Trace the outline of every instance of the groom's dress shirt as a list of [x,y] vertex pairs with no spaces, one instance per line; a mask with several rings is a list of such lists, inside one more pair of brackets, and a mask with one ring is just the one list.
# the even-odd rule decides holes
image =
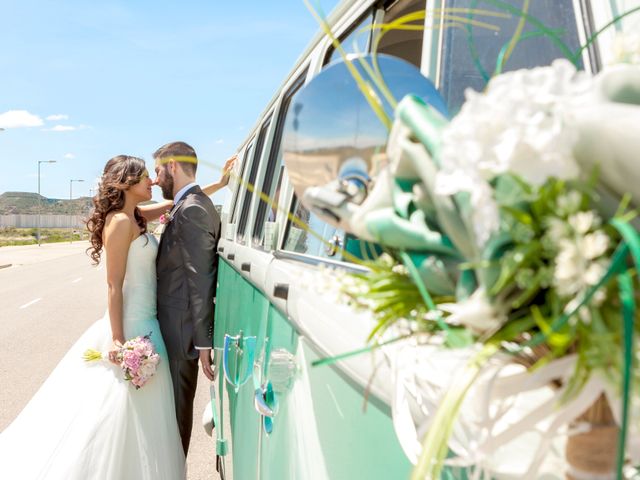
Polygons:
[[197,185],[195,182],[191,182],[182,188],[175,194],[173,202],[174,202],[174,208],[188,190]]

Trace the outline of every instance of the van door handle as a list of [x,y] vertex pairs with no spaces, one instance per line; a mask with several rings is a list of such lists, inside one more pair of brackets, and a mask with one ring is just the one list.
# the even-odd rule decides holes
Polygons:
[[218,246],[218,251],[219,253],[223,253],[224,251],[224,247],[220,246],[219,248]]
[[[254,397],[254,406],[257,412],[261,415],[267,417],[274,417],[275,413],[273,409],[268,405],[267,400],[267,387],[256,389]],[[273,394],[271,391],[271,395],[273,398]]]
[[231,253],[230,253],[228,254],[227,255],[227,259],[233,261],[235,258],[235,254]]
[[288,299],[289,288],[289,284],[285,283],[275,283],[273,293],[274,297],[286,300]]
[[241,264],[241,270],[246,272],[250,272],[251,268],[251,264],[250,262],[246,262]]

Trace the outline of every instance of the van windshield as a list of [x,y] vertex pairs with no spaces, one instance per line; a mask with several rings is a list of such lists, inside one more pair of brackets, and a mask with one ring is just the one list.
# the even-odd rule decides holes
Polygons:
[[[578,33],[578,26],[574,0],[539,0],[528,2],[528,21],[521,21],[521,11],[526,2],[522,0],[510,1],[504,9],[496,8],[495,4],[507,4],[507,2],[499,2],[476,0],[448,0],[447,10],[457,8],[472,9],[475,13],[460,14],[465,20],[457,24],[445,24],[440,63],[440,90],[446,101],[450,112],[455,115],[464,101],[464,92],[468,87],[480,92],[497,70],[508,71],[550,64],[555,59],[572,55],[579,50],[581,44]],[[520,41],[509,51],[509,44],[516,31],[520,31]],[[584,68],[580,57],[574,61],[577,68]],[[487,11],[497,15],[488,15]]]

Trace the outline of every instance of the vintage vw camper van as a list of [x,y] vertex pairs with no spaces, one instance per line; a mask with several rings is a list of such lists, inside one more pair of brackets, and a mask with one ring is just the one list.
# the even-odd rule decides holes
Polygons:
[[[372,256],[377,246],[359,242],[306,208],[295,194],[292,179],[305,179],[311,186],[326,168],[320,155],[316,165],[308,165],[301,171],[290,171],[285,167],[286,133],[295,127],[296,116],[302,106],[295,99],[305,87],[343,58],[323,30],[315,36],[290,71],[238,151],[238,160],[231,185],[233,193],[223,208],[223,234],[218,246],[219,264],[214,346],[220,353],[221,372],[218,381],[224,383],[223,402],[229,402],[231,432],[224,432],[232,440],[234,478],[241,480],[401,479],[411,476],[412,465],[395,432],[390,410],[394,400],[390,385],[391,365],[386,357],[370,352],[340,357],[365,347],[373,324],[367,313],[359,312],[323,293],[323,282],[333,281],[327,270],[366,271],[352,258]],[[429,79],[438,91],[448,115],[459,111],[467,87],[481,91],[496,69],[496,62],[522,18],[517,13],[528,3],[528,15],[521,41],[501,67],[503,71],[549,64],[556,58],[571,55],[575,66],[594,73],[611,60],[614,51],[612,27],[591,43],[590,36],[611,22],[620,12],[638,6],[638,2],[619,0],[495,0],[345,0],[328,17],[326,22],[347,53],[370,54],[375,47],[377,53],[396,57],[402,65]],[[329,143],[339,137],[354,138],[337,119],[335,124],[318,125],[318,131],[305,148],[322,148],[323,137]],[[426,9],[408,24],[412,28],[401,28],[396,21]],[[545,28],[560,33],[562,46],[541,33]],[[391,28],[378,43],[375,32],[396,22],[397,28]],[[327,102],[339,92],[326,89]],[[464,471],[448,471],[447,475],[464,477]],[[626,28],[631,19],[623,19],[618,29]],[[318,360],[339,357],[325,365]]]

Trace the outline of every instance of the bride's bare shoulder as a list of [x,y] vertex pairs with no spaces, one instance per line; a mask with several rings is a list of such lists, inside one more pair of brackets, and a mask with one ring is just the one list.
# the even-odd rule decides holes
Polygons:
[[105,219],[104,234],[105,240],[116,237],[119,238],[129,238],[133,235],[134,225],[130,218],[125,212],[119,211],[109,212]]

